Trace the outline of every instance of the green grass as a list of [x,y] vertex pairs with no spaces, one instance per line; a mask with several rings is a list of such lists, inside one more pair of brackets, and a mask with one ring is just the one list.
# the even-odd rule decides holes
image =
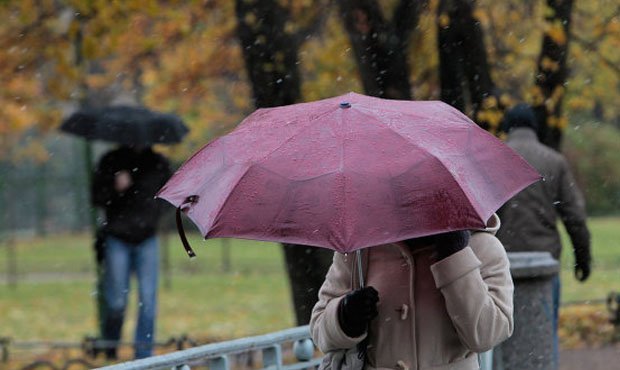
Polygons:
[[[280,274],[234,275],[215,275],[174,277],[172,281],[173,289],[160,289],[158,332],[157,338],[164,340],[170,337],[185,334],[200,340],[230,338],[269,332],[291,327],[293,323],[287,283]],[[1,323],[0,336],[7,336],[17,340],[47,340],[80,341],[85,334],[96,334],[95,307],[93,281],[67,281],[31,284],[20,284],[17,289],[9,289],[5,286],[0,287],[0,319]],[[128,310],[127,323],[124,329],[124,338],[130,340],[135,324],[135,293]]]
[[[169,281],[162,276],[160,293],[157,337],[161,340],[187,333],[191,338],[214,339],[232,338],[269,332],[291,327],[294,323],[288,283],[285,273],[282,254],[278,245],[251,241],[231,240],[229,245],[231,269],[228,273],[222,273],[222,240],[204,242],[194,235],[190,240],[198,255],[195,259],[189,259],[175,236],[169,237],[170,272]],[[80,341],[85,334],[96,335],[95,306],[95,277],[93,256],[88,235],[61,235],[15,243],[18,265],[19,280],[15,289],[0,283],[0,337],[7,336],[17,340],[59,340]],[[123,337],[130,340],[135,323],[135,288],[132,295]],[[7,274],[7,254],[3,247],[0,251],[0,274]]]
[[620,291],[620,217],[602,217],[600,218],[591,218],[588,223],[592,236],[592,256],[593,260],[592,273],[589,279],[583,283],[578,282],[574,277],[574,254],[569,240],[563,229],[563,248],[561,262],[562,302],[597,300],[604,299],[610,291]]
[[[158,338],[164,340],[171,336],[186,334],[193,338],[209,338],[222,339],[264,333],[290,327],[294,324],[288,284],[280,248],[275,244],[230,239],[231,269],[229,273],[222,273],[222,240],[203,241],[194,234],[189,239],[199,257],[189,260],[176,236],[172,234],[168,237],[169,244],[171,288],[165,289],[163,275],[159,301]],[[79,341],[84,335],[96,333],[94,294],[94,264],[90,237],[86,235],[58,235],[45,238],[18,241],[14,244],[18,262],[19,281],[15,289],[0,283],[0,336],[9,336],[16,340],[45,339]],[[595,262],[591,278],[585,283],[578,283],[572,276],[573,257],[569,242],[565,242],[562,260],[563,301],[601,300],[612,290],[620,290],[618,271],[620,264],[620,218],[592,218],[589,223],[593,237],[593,257]],[[135,291],[123,337],[129,339],[133,331],[135,314]],[[7,243],[0,245],[0,274],[7,276]]]
[[[175,273],[217,273],[221,272],[222,255],[225,247],[224,243],[228,243],[232,268],[237,272],[268,272],[283,271],[282,258],[277,244],[245,240],[228,239],[228,241],[214,240],[203,241],[197,234],[187,236],[198,257],[193,259],[188,258],[176,234],[170,234],[161,238],[162,252],[162,267],[167,249],[170,260],[170,272]],[[14,246],[17,257],[17,269],[19,274],[54,273],[72,274],[81,273],[93,273],[95,269],[92,247],[92,237],[85,234],[80,235],[54,235],[44,238],[36,238],[15,242]],[[0,274],[6,274],[7,268],[7,252],[0,246]]]

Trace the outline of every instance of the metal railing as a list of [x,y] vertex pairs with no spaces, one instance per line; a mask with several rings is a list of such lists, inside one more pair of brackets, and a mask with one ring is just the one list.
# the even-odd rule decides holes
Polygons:
[[[229,370],[231,366],[230,357],[236,354],[257,351],[262,351],[262,368],[277,370],[297,370],[315,368],[320,364],[322,357],[315,357],[314,345],[312,343],[308,326],[302,326],[273,333],[223,342],[209,344],[171,353],[99,368],[103,370],[135,370],[158,369],[169,369],[188,370],[194,367],[207,367],[211,370]],[[282,344],[293,342],[293,351],[298,362],[284,365]]]
[[[189,370],[193,367],[207,367],[211,370],[231,370],[230,356],[256,351],[262,351],[262,369],[277,370],[291,370],[316,369],[324,358],[314,349],[314,345],[310,337],[309,326],[306,325],[260,336],[248,337],[224,342],[214,343],[171,353],[99,368],[101,370],[144,370],[158,369]],[[293,342],[293,352],[298,362],[284,365],[282,344]],[[481,370],[492,370],[492,350],[479,355]]]

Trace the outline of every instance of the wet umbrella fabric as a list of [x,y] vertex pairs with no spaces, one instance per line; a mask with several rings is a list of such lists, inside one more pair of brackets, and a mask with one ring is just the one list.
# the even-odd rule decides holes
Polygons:
[[167,144],[180,142],[189,130],[177,115],[155,112],[143,107],[123,106],[110,106],[103,108],[88,108],[77,111],[62,123],[60,129],[65,132],[84,137],[89,140],[100,140],[114,142],[127,145],[133,145],[150,146],[157,143]]
[[185,163],[159,192],[158,197],[165,199],[186,213],[206,238],[227,237],[294,243],[329,248],[344,253],[375,245],[454,230],[483,227],[492,214],[513,195],[540,178],[539,174],[511,149],[449,105],[436,101],[405,101],[387,100],[351,93],[345,95],[309,103],[257,110],[243,121],[233,132],[209,143]]

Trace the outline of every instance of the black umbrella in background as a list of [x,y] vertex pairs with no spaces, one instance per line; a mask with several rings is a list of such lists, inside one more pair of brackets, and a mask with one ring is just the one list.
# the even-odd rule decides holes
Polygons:
[[[180,142],[189,130],[177,115],[156,112],[143,107],[133,106],[108,106],[101,108],[82,108],[64,120],[60,127],[61,131],[82,137],[88,140],[101,140],[125,145],[146,147],[155,144],[171,144]],[[95,247],[97,274],[96,288],[97,292],[97,319],[100,333],[103,333],[103,317],[106,313],[106,307],[103,297],[102,236],[97,226],[95,209],[91,207],[91,226],[95,233]],[[92,183],[92,175],[93,161],[90,143],[86,142],[84,147],[89,189]],[[165,253],[164,262],[168,260],[166,251]]]
[[125,106],[109,106],[102,108],[84,108],[74,113],[63,122],[60,128],[62,131],[86,138],[88,140],[100,140],[118,143],[126,145],[149,146],[156,144],[166,144],[179,143],[189,130],[177,115],[156,112],[143,107]]

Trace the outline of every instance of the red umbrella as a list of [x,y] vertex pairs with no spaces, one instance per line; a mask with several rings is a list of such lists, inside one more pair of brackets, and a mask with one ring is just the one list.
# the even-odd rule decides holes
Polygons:
[[206,238],[229,237],[300,244],[329,248],[344,253],[375,245],[449,231],[484,227],[486,222],[500,206],[518,192],[540,178],[539,174],[511,149],[452,107],[439,101],[407,101],[387,100],[351,93],[345,95],[313,102],[258,110],[246,118],[234,131],[207,144],[184,164],[157,194],[185,212]]

